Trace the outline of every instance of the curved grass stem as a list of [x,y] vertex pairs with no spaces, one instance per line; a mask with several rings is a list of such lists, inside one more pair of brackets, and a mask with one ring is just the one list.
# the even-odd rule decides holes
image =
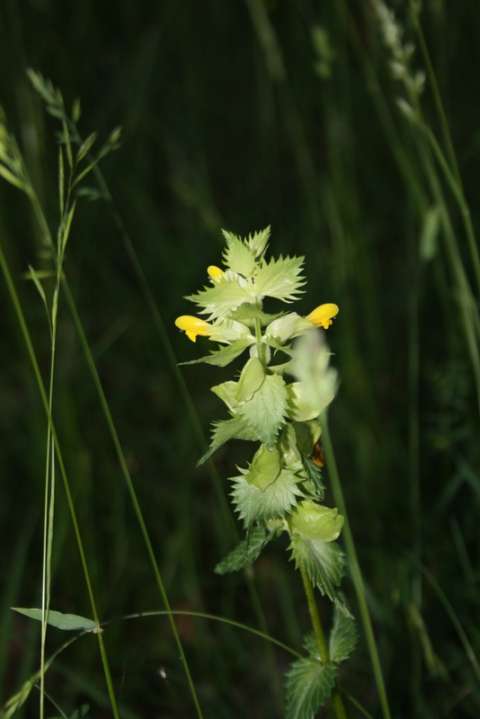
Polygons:
[[[98,611],[87,561],[75,507],[65,466],[54,422],[49,410],[49,401],[28,327],[3,248],[0,243],[0,266],[15,313],[31,364],[43,406],[51,429],[52,439],[59,468],[63,483],[83,572],[93,618],[96,623],[100,624]],[[108,657],[102,634],[98,631],[97,640],[108,693],[114,719],[121,719],[114,689]]]
[[371,662],[382,712],[383,719],[391,719],[391,713],[378,650],[366,597],[365,586],[347,513],[342,487],[329,430],[327,415],[325,412],[322,416],[322,443],[325,451],[326,463],[336,505],[344,518],[343,536],[351,575],[355,590],[361,618]]

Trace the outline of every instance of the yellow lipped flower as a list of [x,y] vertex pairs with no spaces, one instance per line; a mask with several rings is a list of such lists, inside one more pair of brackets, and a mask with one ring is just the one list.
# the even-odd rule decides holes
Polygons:
[[207,267],[207,272],[209,276],[212,281],[216,282],[222,278],[224,274],[224,271],[220,268],[217,266],[211,265]]
[[192,342],[196,342],[196,336],[209,336],[213,328],[209,323],[202,319],[194,316],[185,315],[177,318],[175,322],[176,327],[185,332],[187,336]]
[[339,307],[333,303],[325,303],[315,308],[312,312],[307,315],[306,319],[313,323],[315,326],[327,329],[332,325],[334,319],[339,311]]

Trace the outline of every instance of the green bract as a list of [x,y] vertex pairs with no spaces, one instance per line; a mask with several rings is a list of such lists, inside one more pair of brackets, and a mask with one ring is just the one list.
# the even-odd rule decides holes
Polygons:
[[[188,298],[196,304],[208,321],[184,315],[176,326],[191,333],[191,339],[221,343],[214,351],[194,361],[223,367],[247,353],[242,366],[233,377],[211,387],[212,391],[225,405],[229,416],[214,423],[210,448],[200,461],[204,461],[227,442],[236,438],[256,443],[250,463],[230,479],[233,507],[246,528],[246,536],[216,568],[217,573],[237,571],[254,562],[269,542],[283,532],[288,532],[292,559],[304,579],[339,606],[343,605],[339,589],[344,569],[344,555],[336,541],[341,533],[343,518],[336,509],[321,504],[324,493],[321,454],[318,444],[321,437],[320,418],[334,398],[338,384],[336,370],[330,367],[330,352],[317,322],[326,322],[324,309],[338,313],[338,306],[331,304],[320,306],[306,318],[292,311],[264,312],[263,301],[268,297],[288,304],[299,297],[305,284],[302,256],[265,260],[270,227],[243,238],[224,230],[223,269],[214,265],[209,267],[210,284]],[[287,716],[310,716],[329,697],[335,682],[336,664],[346,658],[353,647],[355,632],[350,623],[337,615],[331,639],[331,659],[326,663],[313,653],[293,665],[287,680]]]

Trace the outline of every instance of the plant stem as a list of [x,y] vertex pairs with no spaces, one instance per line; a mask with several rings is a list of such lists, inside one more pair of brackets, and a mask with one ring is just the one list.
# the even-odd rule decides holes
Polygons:
[[110,433],[117,457],[127,488],[132,505],[144,542],[157,586],[168,616],[180,660],[183,666],[197,716],[203,719],[203,714],[189,665],[175,621],[171,611],[171,606],[150,535],[145,520],[116,427],[93,357],[76,305],[67,280],[64,278],[63,282],[64,292],[88,367],[90,371]]
[[255,318],[255,331],[256,341],[257,355],[259,360],[265,365],[265,359],[263,350],[264,346],[262,340],[261,322],[259,318]]
[[[51,429],[52,438],[63,483],[76,541],[92,613],[92,617],[96,623],[100,625],[99,617],[91,579],[73,498],[54,422],[49,411],[49,406],[47,393],[24,314],[12,277],[5,254],[0,243],[0,266],[26,348],[30,360],[42,403]],[[121,719],[113,684],[109,662],[102,634],[98,631],[96,635],[108,693],[114,719]]]
[[323,663],[327,663],[329,660],[329,655],[328,648],[320,617],[316,603],[311,583],[306,574],[305,570],[301,566],[300,570],[304,589],[307,601],[310,616],[321,659]]
[[352,580],[354,585],[361,618],[372,665],[376,685],[384,719],[392,719],[380,660],[366,597],[365,585],[358,560],[354,541],[350,526],[338,470],[329,431],[327,416],[325,412],[322,416],[322,443],[324,448],[329,475],[336,505],[344,518],[344,525],[343,534]]
[[[304,569],[300,566],[300,571],[312,625],[314,632],[319,652],[320,658],[323,664],[327,664],[330,660],[328,646],[317,605],[315,599],[312,585]],[[332,698],[332,705],[337,719],[347,719],[347,715],[343,703],[342,699],[338,691],[334,691]]]

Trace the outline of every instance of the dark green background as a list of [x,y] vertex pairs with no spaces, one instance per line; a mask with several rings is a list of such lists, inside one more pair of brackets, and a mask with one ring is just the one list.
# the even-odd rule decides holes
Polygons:
[[[394,717],[477,717],[480,698],[472,667],[440,595],[444,591],[473,644],[478,649],[478,411],[451,270],[440,235],[431,261],[421,261],[419,249],[430,197],[414,131],[395,106],[402,89],[391,79],[378,25],[368,2],[213,1],[207,2],[76,2],[2,0],[0,7],[0,101],[23,150],[53,228],[57,222],[55,122],[46,116],[25,75],[26,67],[34,67],[60,87],[68,104],[82,98],[81,133],[123,126],[122,147],[102,165],[114,203],[133,242],[164,323],[164,334],[150,311],[108,203],[83,201],[70,240],[66,265],[175,608],[210,611],[259,626],[242,576],[216,578],[212,567],[235,542],[208,470],[194,468],[202,447],[178,383],[168,344],[179,362],[205,352],[206,340],[193,345],[172,326],[176,316],[193,310],[183,298],[204,283],[207,264],[220,263],[221,226],[242,233],[272,224],[271,253],[305,254],[309,285],[297,309],[302,313],[327,300],[337,302],[342,310],[328,336],[342,383],[331,413],[332,431],[357,548],[364,573]],[[102,413],[66,307],[61,306],[55,410],[103,618],[161,607]],[[0,669],[4,699],[37,667],[38,626],[10,613],[9,605],[39,606],[45,419],[9,300],[2,283],[0,405],[1,461],[0,518],[2,555]],[[199,620],[182,619],[179,624],[206,717],[281,717],[281,679],[289,657],[276,651],[273,666],[265,644],[251,636]],[[478,80],[480,16],[475,2],[428,1],[421,16],[476,224],[478,216]],[[191,717],[193,710],[166,621],[160,618],[118,624],[105,635],[121,702],[131,717]],[[46,378],[49,354],[47,326],[38,297],[21,273],[37,262],[39,234],[22,195],[3,183],[0,188],[0,240],[11,262]],[[270,633],[298,647],[309,626],[300,584],[281,544],[266,551],[255,567],[255,577]],[[85,638],[60,658],[49,674],[47,688],[67,712],[87,701],[94,717],[110,716],[94,638]],[[89,609],[63,493],[58,487],[53,608],[88,614]],[[223,411],[207,387],[229,377],[229,370],[193,367],[181,369],[203,429]],[[342,675],[342,686],[377,717],[380,713],[364,639]],[[319,25],[327,32],[333,56],[322,76],[312,33]],[[233,445],[219,453],[215,462],[223,479],[243,460],[242,447]],[[470,277],[463,227],[452,195],[445,193]],[[439,132],[438,120],[428,80],[422,106],[434,132]],[[407,37],[417,44],[405,3],[395,3]],[[431,668],[430,649],[442,660],[443,673]],[[345,590],[355,612],[355,591],[347,578]],[[52,629],[48,642],[52,651],[63,638]],[[37,716],[35,696],[23,716]],[[417,52],[413,67],[423,68],[425,61]]]

